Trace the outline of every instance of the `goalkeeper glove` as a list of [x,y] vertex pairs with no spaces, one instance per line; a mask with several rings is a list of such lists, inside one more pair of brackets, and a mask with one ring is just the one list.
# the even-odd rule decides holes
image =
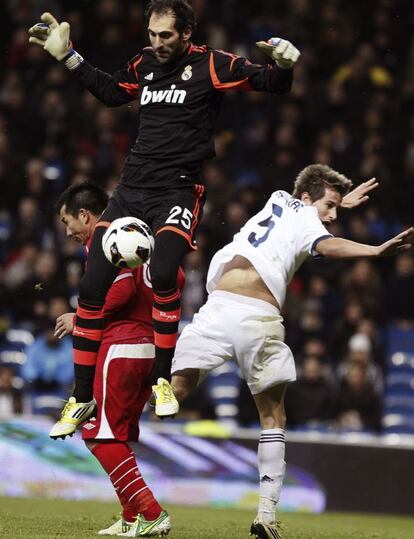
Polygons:
[[51,55],[59,61],[65,60],[65,65],[70,69],[74,69],[80,65],[83,61],[82,57],[72,49],[72,45],[69,38],[70,32],[70,27],[69,23],[65,21],[59,24],[55,17],[50,13],[47,12],[42,14],[41,19],[42,22],[32,26],[29,30],[29,42],[39,45]]
[[293,44],[286,40],[275,37],[269,39],[268,42],[260,41],[255,44],[275,61],[278,66],[285,69],[291,69],[301,55],[299,51]]

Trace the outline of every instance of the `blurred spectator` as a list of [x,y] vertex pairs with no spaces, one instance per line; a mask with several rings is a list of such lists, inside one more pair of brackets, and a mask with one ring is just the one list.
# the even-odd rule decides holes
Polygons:
[[313,300],[320,308],[325,321],[328,321],[337,316],[341,312],[342,304],[341,298],[336,289],[330,286],[327,280],[321,275],[311,275],[308,284],[307,296],[308,300]]
[[303,360],[301,372],[296,382],[292,383],[288,388],[286,394],[285,405],[288,425],[295,427],[299,425],[305,425],[310,423],[314,425],[325,422],[333,417],[334,413],[334,389],[326,373],[326,370],[321,360],[316,356],[308,356]]
[[338,363],[346,354],[348,350],[348,344],[350,339],[355,333],[360,322],[365,318],[365,314],[362,305],[357,299],[347,300],[342,318],[336,319],[336,326],[334,330],[331,347],[332,351],[332,356],[335,363]]
[[38,255],[38,247],[34,241],[28,241],[21,245],[20,249],[10,253],[10,258],[5,263],[2,279],[3,282],[10,291],[16,290],[21,284],[32,276],[36,259]]
[[374,46],[369,43],[365,43],[360,46],[351,62],[340,67],[335,74],[334,78],[336,82],[344,84],[348,82],[351,84],[357,84],[357,81],[362,84],[365,78],[365,85],[382,86],[391,86],[393,83],[391,75],[385,67],[380,65],[376,57],[376,52]]
[[55,297],[50,300],[47,313],[49,324],[49,329],[39,335],[35,340],[33,344],[28,347],[27,352],[27,359],[22,368],[22,375],[26,383],[29,384],[31,389],[35,391],[45,392],[65,389],[72,383],[73,377],[72,346],[70,337],[66,337],[59,339],[54,336],[54,329],[56,318],[60,315],[70,311],[66,299],[59,297]]
[[346,378],[350,365],[360,365],[364,370],[364,376],[367,381],[379,396],[382,392],[383,388],[383,377],[381,369],[377,363],[373,361],[372,352],[372,345],[368,336],[361,333],[357,333],[350,338],[348,345],[348,353],[344,361],[337,367],[337,376],[340,381]]
[[355,362],[349,362],[345,376],[340,386],[338,397],[336,414],[338,425],[345,430],[379,430],[381,422],[381,409],[380,398],[373,386],[366,378],[366,370],[364,366]]
[[383,304],[384,302],[380,276],[376,267],[367,259],[361,259],[356,261],[344,277],[343,284],[345,295],[348,300],[352,300],[360,302],[364,312],[367,316],[377,320],[381,317]]
[[384,338],[384,333],[381,327],[376,324],[374,320],[365,318],[360,321],[357,327],[357,334],[361,334],[367,336],[369,340],[371,347],[371,351],[372,355],[375,359],[375,363],[381,367],[384,372],[385,368],[385,361]]
[[302,311],[296,323],[292,325],[292,327],[289,332],[289,343],[292,349],[295,354],[302,349],[305,342],[311,339],[316,339],[327,342],[327,325],[325,324],[320,304],[317,300],[309,299],[302,304]]
[[240,229],[249,218],[246,206],[238,200],[229,201],[225,209],[224,222],[211,223],[213,228],[212,233],[214,236],[214,241],[215,245],[219,245],[221,247],[232,240],[233,237]]
[[70,307],[74,310],[76,310],[78,303],[78,295],[79,285],[82,274],[82,265],[77,261],[71,261],[66,264],[66,282],[69,294],[68,293]]
[[402,327],[408,327],[414,330],[414,255],[409,251],[398,256],[396,260],[395,273],[389,278],[386,289],[387,297],[387,309],[390,319]]
[[368,224],[362,215],[356,214],[352,214],[349,220],[348,227],[348,237],[354,241],[358,242],[363,243],[373,244],[374,242],[369,229]]
[[12,232],[11,243],[18,246],[25,242],[32,241],[41,244],[44,231],[44,224],[40,208],[39,202],[35,197],[25,196],[20,199],[17,210],[17,215],[14,221]]
[[20,285],[19,289],[13,298],[13,305],[18,320],[27,324],[32,327],[35,332],[48,327],[51,323],[54,328],[54,319],[48,319],[48,302],[52,297],[57,295],[65,297],[67,292],[64,279],[59,270],[59,261],[56,253],[49,250],[45,250],[39,252],[36,258],[32,274]]
[[6,314],[6,309],[4,313],[0,313],[0,364],[5,364],[10,365],[18,371],[21,365],[25,364],[26,358],[26,348],[34,342],[34,336],[29,331],[12,325],[12,321]]
[[311,338],[306,341],[303,346],[302,353],[304,357],[310,356],[317,357],[321,361],[326,364],[328,363],[327,359],[327,348],[325,342],[319,339],[315,338]]

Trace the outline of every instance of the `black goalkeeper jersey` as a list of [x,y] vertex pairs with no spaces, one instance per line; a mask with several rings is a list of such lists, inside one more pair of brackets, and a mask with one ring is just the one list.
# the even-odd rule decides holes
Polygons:
[[232,90],[251,91],[263,91],[279,94],[289,92],[292,83],[293,71],[280,69],[275,65],[256,65],[239,56],[207,47],[190,44],[184,54],[171,64],[160,64],[156,58],[151,47],[144,48],[142,52],[127,63],[126,67],[112,76],[84,62],[73,72],[88,90],[107,106],[118,106],[137,99],[140,104],[138,119],[138,136],[126,159],[126,168],[120,182],[129,185],[148,187],[172,187],[200,181],[199,176],[202,165],[205,160],[214,156],[214,130],[216,118],[224,92]]

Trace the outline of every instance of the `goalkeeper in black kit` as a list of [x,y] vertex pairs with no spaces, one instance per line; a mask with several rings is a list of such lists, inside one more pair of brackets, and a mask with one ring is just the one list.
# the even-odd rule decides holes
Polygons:
[[[156,414],[161,417],[174,416],[178,410],[178,405],[168,383],[180,316],[180,292],[177,287],[177,274],[185,254],[196,247],[194,235],[201,218],[206,193],[202,180],[202,165],[205,160],[214,157],[214,135],[215,121],[224,92],[232,90],[247,91],[263,91],[276,94],[284,94],[290,91],[293,77],[293,67],[301,53],[289,42],[276,37],[257,44],[273,61],[268,65],[256,65],[237,55],[193,44],[191,38],[195,23],[193,10],[185,0],[152,0],[146,10],[150,45],[129,61],[124,69],[110,75],[92,66],[72,48],[69,23],[57,21],[50,13],[43,13],[40,22],[29,29],[30,42],[39,45],[64,64],[89,91],[107,106],[119,106],[136,99],[140,103],[137,138],[126,159],[120,182],[100,220],[107,223],[124,216],[138,217],[150,225],[155,237],[155,247],[150,263],[154,302],[153,317],[156,352],[156,363],[154,392],[156,399]],[[66,412],[51,431],[60,436],[72,433],[78,425],[77,417],[87,418],[78,411],[92,400],[92,384],[96,356],[102,336],[102,310],[107,292],[118,270],[107,261],[102,251],[101,242],[105,228],[101,225],[95,231],[90,249],[87,268],[80,285],[79,300],[73,337],[75,371],[74,408]]]

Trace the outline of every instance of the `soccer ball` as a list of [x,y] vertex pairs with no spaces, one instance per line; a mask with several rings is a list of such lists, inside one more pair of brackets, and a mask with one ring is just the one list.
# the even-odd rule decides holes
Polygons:
[[154,246],[154,238],[148,225],[140,219],[132,217],[125,217],[114,220],[107,229],[102,239],[102,245],[105,256],[111,263],[120,268],[128,268],[133,269],[142,265],[150,259]]

